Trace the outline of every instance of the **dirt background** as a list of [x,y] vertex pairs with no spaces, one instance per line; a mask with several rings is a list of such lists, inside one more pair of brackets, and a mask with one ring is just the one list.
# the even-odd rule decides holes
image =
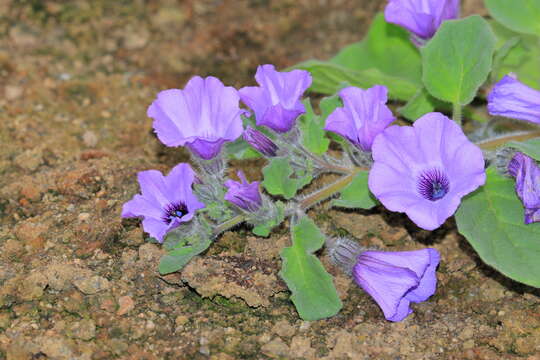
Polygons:
[[[360,39],[375,12],[384,8],[384,0],[327,0],[81,1],[0,0],[0,359],[366,359],[540,359],[540,292],[505,278],[483,265],[463,238],[456,234],[452,221],[431,235],[419,230],[405,218],[378,209],[368,212],[333,211],[324,203],[309,213],[328,235],[351,235],[363,244],[404,251],[432,245],[442,253],[438,292],[427,302],[414,306],[415,313],[399,324],[385,321],[377,305],[347,278],[331,266],[324,254],[320,257],[334,277],[345,307],[332,319],[314,322],[300,320],[279,277],[279,249],[288,243],[285,225],[268,239],[252,237],[245,227],[224,234],[202,258],[195,259],[183,272],[160,278],[156,271],[161,248],[147,242],[137,220],[120,220],[121,205],[137,192],[136,172],[152,168],[166,171],[187,157],[181,150],[164,148],[152,133],[146,109],[159,90],[181,86],[194,74],[219,76],[225,83],[241,87],[252,83],[257,64],[274,63],[279,69],[309,58],[328,58],[344,45]],[[464,13],[485,12],[477,0],[464,2]],[[260,176],[252,164],[243,163],[252,179]]]

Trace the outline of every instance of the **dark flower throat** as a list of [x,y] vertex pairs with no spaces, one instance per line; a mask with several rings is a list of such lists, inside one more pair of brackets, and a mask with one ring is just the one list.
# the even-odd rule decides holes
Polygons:
[[428,200],[433,201],[437,201],[441,199],[448,193],[450,186],[448,178],[445,173],[438,169],[431,169],[421,174],[417,180],[417,189],[421,196]]
[[172,203],[166,206],[165,210],[165,214],[162,216],[162,220],[168,225],[169,224],[176,218],[180,219],[188,213],[188,210],[186,204],[182,202],[177,202],[179,203]]

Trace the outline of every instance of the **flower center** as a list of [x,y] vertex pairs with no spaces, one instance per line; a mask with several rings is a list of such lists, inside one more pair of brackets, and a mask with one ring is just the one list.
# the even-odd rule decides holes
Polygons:
[[441,199],[448,193],[449,189],[449,182],[448,178],[445,173],[438,169],[432,169],[422,173],[417,180],[417,189],[421,196],[428,200],[432,201],[436,201]]
[[177,202],[179,203],[172,203],[166,206],[165,210],[165,214],[162,216],[162,220],[168,225],[169,224],[176,218],[180,219],[188,213],[188,210],[186,204],[182,202]]

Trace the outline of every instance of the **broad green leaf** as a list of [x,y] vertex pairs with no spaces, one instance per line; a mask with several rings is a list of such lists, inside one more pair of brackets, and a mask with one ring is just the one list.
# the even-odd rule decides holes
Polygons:
[[487,172],[487,181],[485,186],[463,199],[462,203],[455,216],[460,233],[464,235],[478,253],[483,261],[514,280],[540,288],[540,223],[524,225],[524,209],[515,192],[514,181],[510,178],[499,175],[494,168],[489,168]]
[[499,22],[513,31],[540,36],[540,0],[485,0],[485,4],[491,16]]
[[481,16],[471,16],[466,19],[445,21],[434,36],[421,51],[423,62],[423,81],[430,94],[439,99],[455,104],[466,105],[473,100],[479,88],[485,81],[491,69],[496,39],[488,23]]
[[374,18],[367,35],[363,41],[348,46],[340,51],[331,61],[332,63],[343,66],[352,70],[360,71],[375,68],[387,75],[409,80],[412,83],[419,87],[421,84],[421,58],[418,50],[412,43],[409,38],[409,33],[401,27],[386,22],[382,13],[380,13]]
[[330,275],[326,271],[317,257],[312,254],[323,246],[325,238],[313,221],[307,217],[302,217],[292,230],[292,246],[283,249],[280,254],[282,259],[282,267],[280,274],[292,293],[291,299],[302,319],[312,321],[330,317],[338,313],[342,305]]
[[262,156],[258,152],[251,147],[242,137],[241,137],[236,140],[232,142],[226,143],[225,150],[228,156],[238,160],[246,159],[250,159],[259,158]]
[[377,205],[377,202],[369,190],[368,185],[368,177],[369,173],[366,171],[360,171],[355,177],[350,184],[341,191],[339,198],[332,201],[333,206],[348,208],[356,208],[369,209]]
[[310,182],[312,178],[310,174],[293,175],[293,171],[287,158],[272,158],[269,164],[263,168],[264,179],[262,183],[266,190],[273,195],[281,195],[287,199],[293,198],[297,191]]
[[[161,257],[158,269],[161,274],[168,274],[180,270],[195,256],[206,250],[212,242],[210,236],[206,237],[198,236],[194,234],[188,239],[183,238],[182,233],[178,232],[173,232],[168,235],[166,240],[170,243],[177,243],[176,247]],[[171,239],[172,236],[179,240]]]
[[323,125],[329,115],[338,107],[339,107],[343,106],[342,102],[338,95],[336,94],[331,96],[325,97],[320,101],[319,106],[319,107],[321,111],[321,116],[323,119]]
[[323,154],[327,151],[330,141],[325,135],[324,127],[325,123],[325,118],[314,113],[310,99],[306,98],[303,102],[305,106],[306,112],[299,120],[299,126],[302,133],[302,141],[304,146],[310,151],[319,155]]
[[507,147],[510,147],[519,151],[540,162],[540,137],[537,138],[532,139],[522,142],[512,141],[506,144]]
[[420,85],[406,79],[386,74],[375,68],[366,69],[360,71],[352,70],[342,66],[328,62],[314,60],[310,60],[296,65],[292,68],[308,70],[311,73],[313,81],[310,91],[326,94],[334,94],[342,88],[344,83],[363,88],[369,88],[376,84],[385,85],[389,90],[390,97],[395,99],[406,100],[413,96],[416,92]]

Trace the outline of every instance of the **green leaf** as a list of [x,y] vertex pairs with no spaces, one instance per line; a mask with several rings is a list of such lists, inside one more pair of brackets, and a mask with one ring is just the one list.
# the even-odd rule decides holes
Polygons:
[[262,157],[258,152],[251,147],[251,146],[241,137],[233,142],[229,142],[225,144],[225,150],[228,156],[229,157],[240,160],[245,159],[253,159]]
[[175,272],[181,269],[195,256],[206,250],[212,242],[209,236],[203,236],[195,234],[192,234],[189,239],[186,239],[185,235],[180,232],[175,232],[173,231],[167,235],[166,241],[170,244],[175,243],[177,244],[174,249],[161,257],[158,269],[162,275]]
[[511,141],[504,146],[510,147],[519,151],[540,162],[540,137],[521,142]]
[[295,174],[292,178],[293,171],[289,163],[288,159],[280,157],[282,158],[272,158],[269,164],[263,168],[264,179],[262,183],[266,190],[273,195],[281,195],[287,199],[293,198],[297,191],[310,182],[312,178],[310,174]]
[[303,102],[305,106],[306,112],[299,121],[299,126],[302,133],[302,141],[304,146],[310,151],[319,155],[323,154],[327,151],[330,141],[325,135],[324,127],[325,123],[325,118],[314,113],[310,99],[306,98]]
[[491,77],[491,81],[495,82],[499,80],[505,75],[511,72],[515,73],[522,82],[531,87],[537,88],[540,81],[540,67],[538,64],[540,57],[540,42],[537,37],[531,36],[521,35],[506,28],[496,22],[492,22],[491,25],[497,38],[498,48],[494,61],[493,71]]
[[368,185],[368,177],[369,173],[366,171],[362,171],[357,174],[349,185],[342,190],[339,198],[332,201],[333,206],[348,208],[356,208],[369,209],[377,205],[377,202],[369,190]]
[[325,238],[313,221],[307,217],[302,217],[292,230],[292,246],[283,249],[280,254],[282,259],[282,267],[280,274],[292,293],[291,299],[302,319],[309,321],[317,320],[330,317],[338,313],[342,305],[333,283],[331,275],[327,273],[319,260],[313,253],[321,248],[325,242]]
[[514,182],[511,178],[500,176],[493,167],[487,170],[487,181],[485,186],[463,199],[462,203],[455,216],[460,233],[464,235],[478,253],[482,260],[508,277],[531,286],[540,287],[540,223],[524,225],[524,209],[514,190]]
[[402,78],[386,74],[375,68],[358,71],[349,69],[340,65],[335,64],[328,62],[314,60],[310,60],[296,65],[292,68],[308,70],[311,73],[313,81],[310,91],[326,94],[334,94],[342,88],[344,83],[363,88],[369,88],[376,84],[385,85],[389,90],[390,97],[395,99],[406,100],[413,96],[416,92],[420,85],[407,79]]
[[434,36],[421,51],[423,62],[423,81],[430,94],[439,99],[455,104],[466,105],[473,100],[479,88],[486,79],[491,69],[496,39],[488,23],[481,16],[471,16],[465,19],[445,21]]
[[248,219],[248,222],[252,223],[255,225],[252,231],[255,235],[263,237],[267,237],[272,229],[282,223],[285,217],[285,207],[283,203],[279,201],[275,202],[275,206],[276,204],[275,213],[271,218],[265,222],[261,222],[260,219]]
[[421,88],[404,106],[398,109],[399,113],[407,119],[411,121],[415,121],[423,115],[427,113],[435,111],[436,108],[440,108],[445,106],[445,104],[439,100],[434,98],[429,94],[425,88]]
[[485,0],[485,4],[491,16],[499,22],[513,31],[540,36],[540,0]]
[[[417,87],[421,86],[421,58],[418,50],[412,43],[409,38],[409,33],[404,29],[396,25],[385,22],[383,13],[379,13],[374,19],[366,37],[363,41],[350,45],[339,52],[330,62],[357,71],[362,71],[370,69],[377,69],[384,74],[405,79],[416,85]],[[375,85],[375,82],[369,86]]]

